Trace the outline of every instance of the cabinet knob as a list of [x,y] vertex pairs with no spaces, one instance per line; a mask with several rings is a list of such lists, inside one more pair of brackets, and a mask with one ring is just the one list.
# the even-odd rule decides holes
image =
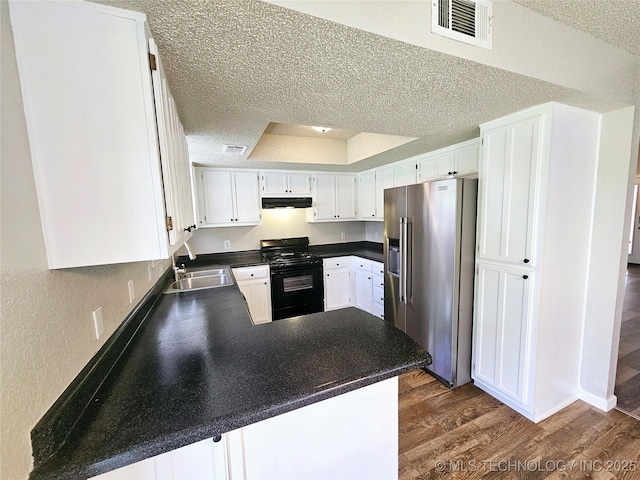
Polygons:
[[216,443],[221,441],[221,435],[217,435],[213,437],[213,441]]
[[450,171],[449,170],[448,175],[452,175],[454,173]]
[[527,275],[523,275],[522,278],[526,280],[527,279],[530,277]]
[[454,175],[458,173],[459,172],[455,171],[453,173]]
[[530,261],[530,260],[526,258],[522,261],[525,263],[529,263]]
[[253,273],[249,275],[252,277],[255,275]]
[[329,276],[331,275],[327,273],[327,276]]
[[371,280],[371,277],[368,277],[368,280]]

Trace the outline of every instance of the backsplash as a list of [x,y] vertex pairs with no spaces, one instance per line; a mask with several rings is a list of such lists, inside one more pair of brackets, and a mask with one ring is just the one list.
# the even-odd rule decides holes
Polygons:
[[[367,240],[371,241],[382,242],[383,223],[377,223],[359,221],[347,222],[307,223],[306,209],[267,209],[262,211],[262,224],[257,226],[204,228],[197,230],[188,244],[196,254],[217,253],[228,251],[235,251],[256,250],[260,248],[260,240],[267,239],[298,237],[309,237],[311,245],[362,241]],[[230,249],[224,249],[224,243],[227,239],[230,243]],[[177,254],[185,253],[183,247]],[[379,238],[375,239],[376,231]],[[343,232],[345,238],[340,237]]]

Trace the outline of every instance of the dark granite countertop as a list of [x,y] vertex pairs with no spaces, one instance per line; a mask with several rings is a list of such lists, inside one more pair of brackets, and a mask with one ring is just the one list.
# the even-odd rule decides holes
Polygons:
[[36,461],[31,478],[79,479],[93,476],[322,400],[425,366],[430,362],[430,355],[409,337],[389,323],[355,308],[319,313],[253,326],[238,286],[233,286],[161,296],[139,327],[137,332],[62,444],[52,456]]

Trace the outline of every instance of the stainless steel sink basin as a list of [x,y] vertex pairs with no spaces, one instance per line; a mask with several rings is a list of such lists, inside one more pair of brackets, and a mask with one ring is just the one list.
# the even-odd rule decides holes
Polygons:
[[228,268],[215,268],[215,269],[187,272],[179,274],[180,279],[185,279],[198,277],[215,276],[224,275],[228,276],[229,273]]
[[233,281],[228,268],[219,268],[203,271],[187,272],[180,274],[180,278],[172,283],[165,289],[164,293],[176,293],[180,292],[214,288],[232,285]]

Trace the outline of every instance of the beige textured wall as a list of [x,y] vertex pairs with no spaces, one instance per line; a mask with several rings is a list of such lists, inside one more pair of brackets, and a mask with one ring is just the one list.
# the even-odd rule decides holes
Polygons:
[[[0,309],[0,478],[10,480],[27,478],[32,463],[29,433],[36,423],[132,309],[128,296],[127,281],[133,278],[137,299],[141,298],[169,265],[169,261],[162,261],[150,271],[153,280],[149,280],[149,262],[109,266],[49,271],[47,267],[19,84],[7,3],[0,1],[1,29],[1,158]],[[102,305],[106,333],[97,341],[94,336],[91,312]]]
[[370,157],[379,153],[387,151],[417,139],[414,137],[406,137],[391,135],[376,134],[364,132],[354,136],[347,140],[346,145],[348,163],[351,164]]
[[314,163],[343,165],[347,164],[347,152],[345,140],[302,137],[283,135],[279,135],[264,133],[249,156],[249,160],[260,161],[272,161],[302,163]]

